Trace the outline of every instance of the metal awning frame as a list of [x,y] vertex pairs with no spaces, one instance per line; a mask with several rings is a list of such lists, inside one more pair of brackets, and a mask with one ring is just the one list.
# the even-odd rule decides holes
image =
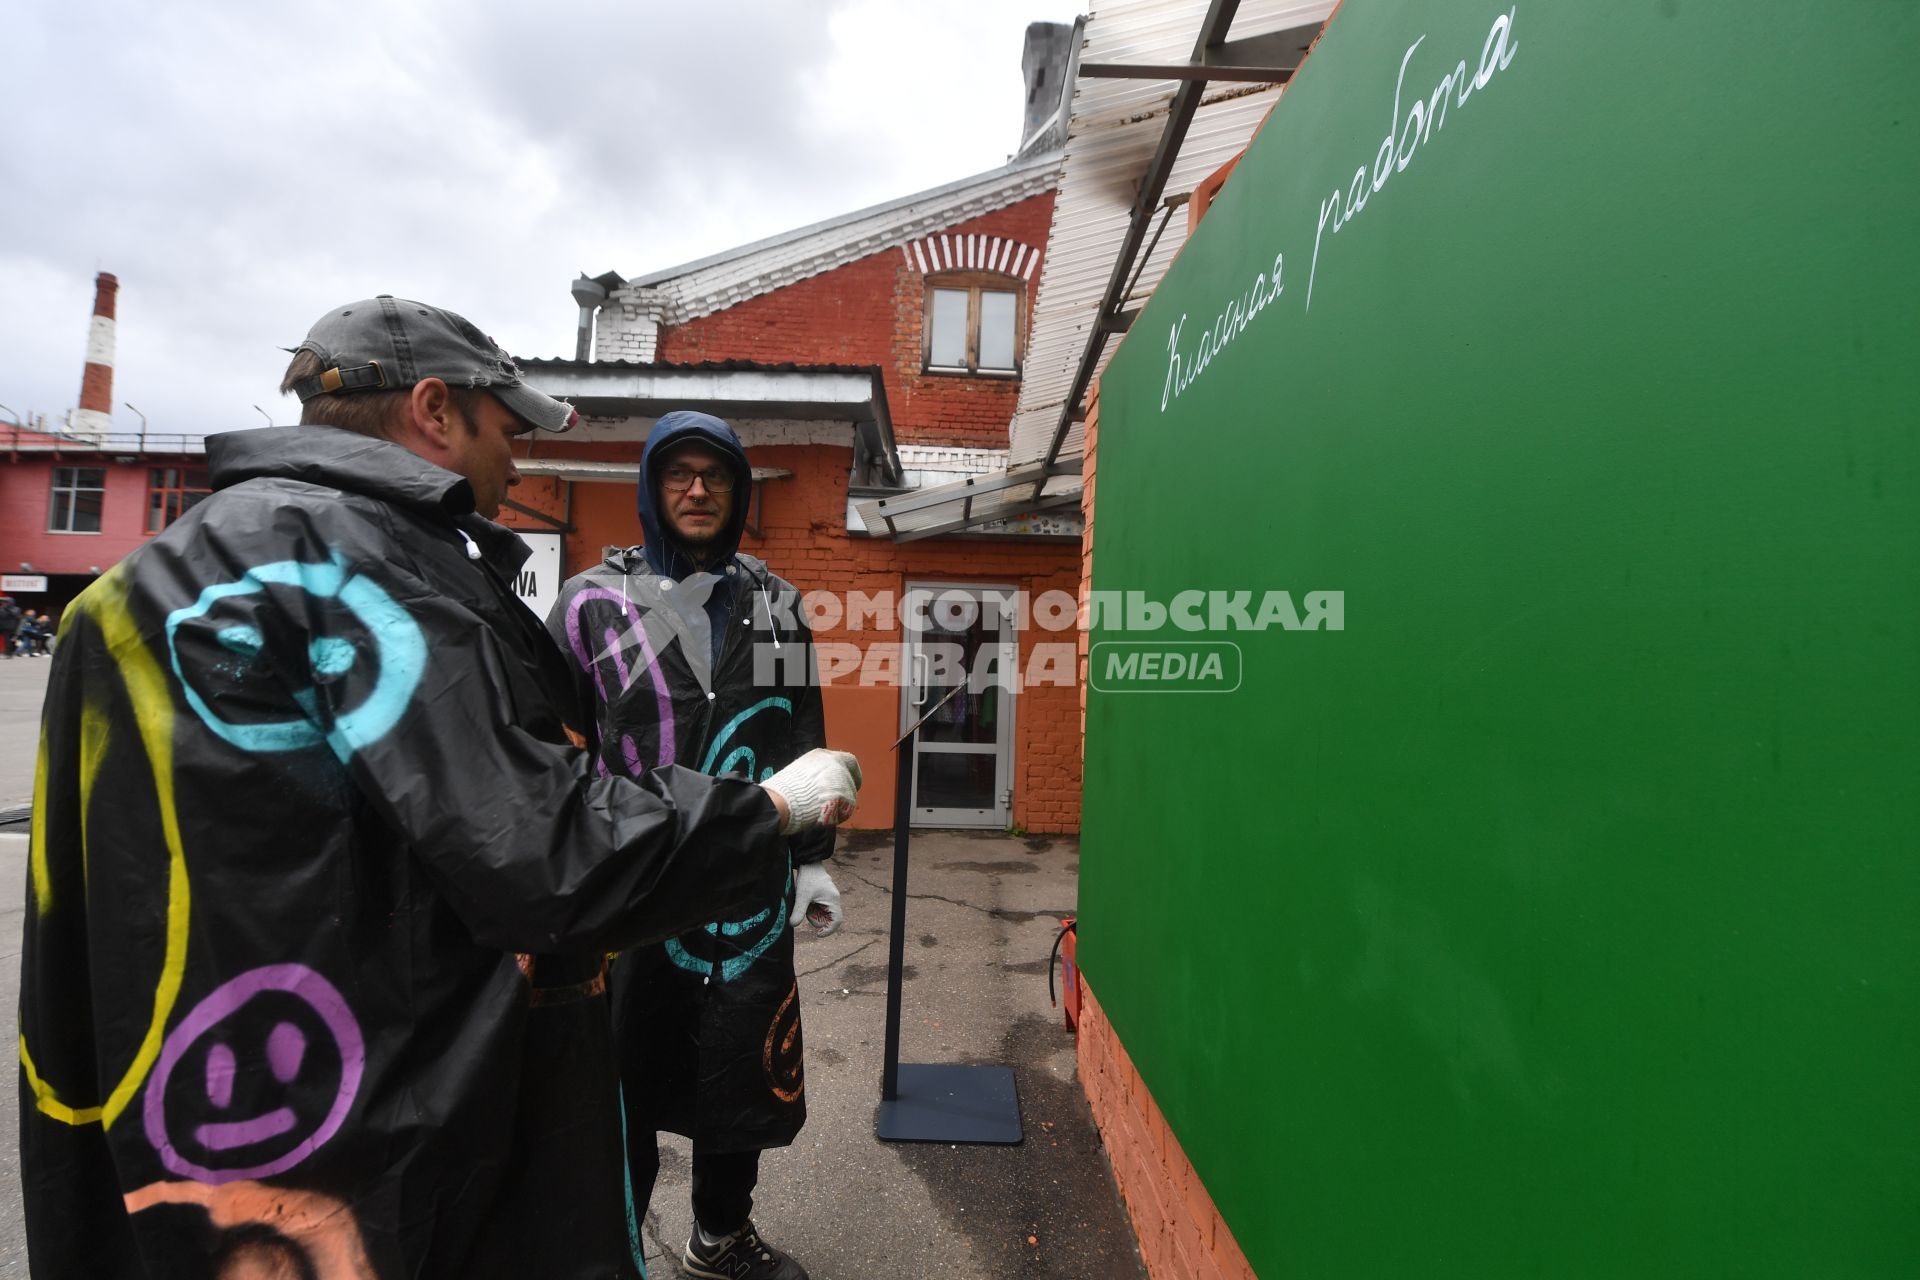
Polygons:
[[1078,508],[1082,501],[1082,491],[1074,491],[1037,498],[1022,504],[1021,509],[1014,512],[1001,512],[976,518],[972,517],[969,504],[968,512],[960,518],[943,524],[893,533],[894,541],[902,543],[963,531],[996,521],[1017,519],[1025,516],[1066,507]]
[[[1127,331],[1135,316],[1120,310],[1138,273],[1135,261],[1145,265],[1140,250],[1155,212],[1161,209],[1165,187],[1209,80],[1255,80],[1283,85],[1292,77],[1293,66],[1250,66],[1244,64],[1282,61],[1294,32],[1277,32],[1230,42],[1227,38],[1240,0],[1212,0],[1196,40],[1190,66],[1102,64],[1080,66],[1080,75],[1180,79],[1157,149],[1142,177],[1130,215],[1127,234],[1114,263],[1110,279],[1042,466],[1055,466],[1072,425],[1085,419],[1084,403],[1109,338]],[[1161,229],[1173,206],[1168,204],[1162,216]]]
[[[1236,40],[1200,41],[1191,64],[1080,64],[1077,74],[1095,78],[1159,79],[1193,81],[1285,83],[1297,69],[1297,64],[1280,65],[1294,54],[1286,32],[1274,32]],[[1222,38],[1233,17],[1230,7],[1220,31]]]
[[[905,496],[880,500],[874,508],[893,540],[902,542],[962,531],[969,527],[1079,503],[1080,491],[1044,496],[1045,484],[1056,476],[1081,474],[1080,458],[1062,459],[1061,450],[1073,424],[1085,419],[1084,402],[1108,340],[1128,331],[1138,311],[1122,310],[1175,210],[1189,202],[1186,192],[1165,197],[1165,188],[1210,80],[1286,84],[1294,74],[1298,34],[1295,29],[1227,40],[1240,0],[1212,0],[1196,37],[1190,64],[1078,64],[1079,76],[1179,80],[1157,148],[1139,183],[1123,241],[1048,450],[1039,463],[938,486]],[[959,517],[926,527],[898,528],[894,518],[958,503]],[[975,515],[974,499],[1030,486],[1030,493],[1015,511],[1001,506]]]
[[[1080,492],[1042,496],[1046,483],[1059,476],[1079,476],[1082,468],[1079,458],[987,473],[946,484],[877,500],[874,511],[885,524],[888,535],[896,541],[905,542],[1049,508],[1080,501]],[[975,517],[973,506],[976,499],[1028,487],[1032,490],[1019,511],[998,510]],[[900,529],[895,518],[960,503],[961,513],[957,520],[933,526]]]

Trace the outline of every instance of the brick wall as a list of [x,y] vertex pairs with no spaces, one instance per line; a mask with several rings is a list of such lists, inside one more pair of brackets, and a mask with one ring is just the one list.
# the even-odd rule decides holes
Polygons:
[[[880,367],[897,440],[907,443],[1005,449],[1020,384],[1015,379],[923,372],[922,363],[926,277],[915,257],[896,246],[679,325],[650,328],[654,299],[638,296],[621,302],[618,316],[603,315],[596,341],[599,358],[655,359],[668,364],[734,360]],[[742,546],[802,590],[900,595],[910,582],[1005,584],[1036,597],[1050,589],[1075,595],[1082,575],[1081,560],[1070,542],[934,539],[906,544],[850,536],[845,525],[851,447],[793,443],[748,446],[753,465],[791,470],[792,477],[767,482],[754,523],[763,533],[744,537]],[[1033,832],[1072,832],[1079,827],[1081,771],[1078,680],[1022,690],[1014,702],[1013,823]],[[861,754],[870,782],[853,826],[888,827],[893,823],[890,744],[898,732],[900,691],[833,683],[824,691],[831,742]],[[515,500],[559,516],[571,506],[572,531],[563,539],[563,572],[572,574],[597,561],[604,546],[639,542],[633,490],[626,484],[529,481],[514,491]],[[999,237],[1041,250],[1049,234],[1054,200],[1050,192],[944,229],[943,235]],[[567,444],[543,452],[591,460],[638,461],[640,444]],[[886,631],[827,628],[816,639],[858,645],[902,639],[897,624]],[[1024,671],[1038,643],[1075,643],[1075,633],[1029,629],[1020,635],[1019,656]],[[1037,268],[1024,282],[1029,326]],[[539,523],[515,516],[509,522],[536,529]]]
[[[659,332],[657,358],[664,363],[692,363],[735,359],[806,364],[876,365],[882,368],[896,436],[901,442],[1004,448],[1020,385],[1015,379],[922,372],[926,277],[899,247],[891,247],[835,269]],[[1047,243],[1054,198],[1050,192],[946,229],[953,236],[980,234],[1009,238],[1039,249]],[[1030,322],[1038,271],[1025,283],[1028,326]]]
[[[901,595],[909,582],[997,583],[1026,591],[1034,598],[1049,590],[1075,595],[1081,572],[1072,544],[1006,539],[933,539],[906,544],[848,535],[845,513],[852,449],[815,445],[749,447],[753,466],[791,470],[793,476],[764,482],[754,523],[762,533],[743,535],[741,550],[766,560],[773,571],[805,591]],[[1012,822],[1033,832],[1067,833],[1079,828],[1081,779],[1077,681],[1022,690],[1015,700]],[[869,780],[853,827],[884,828],[893,825],[892,762],[885,752],[898,733],[900,693],[896,687],[860,688],[850,682],[830,685],[824,691],[831,744],[860,754]],[[572,531],[563,538],[563,574],[572,575],[597,562],[606,545],[627,546],[641,541],[632,486],[622,483],[571,484]],[[568,510],[565,482],[533,478],[514,488],[514,500],[559,517]],[[852,629],[842,624],[816,633],[816,641],[858,644],[901,641],[900,627]],[[567,457],[638,462],[640,443],[566,445]],[[1075,631],[1049,632],[1035,627],[1022,633],[1018,644],[1023,671],[1037,643],[1075,643]],[[508,513],[507,523],[530,530],[544,526],[523,515]]]
[[1256,1280],[1255,1274],[1109,1023],[1092,991],[1081,975],[1081,1011],[1076,1048],[1078,1073],[1132,1223],[1151,1280]]

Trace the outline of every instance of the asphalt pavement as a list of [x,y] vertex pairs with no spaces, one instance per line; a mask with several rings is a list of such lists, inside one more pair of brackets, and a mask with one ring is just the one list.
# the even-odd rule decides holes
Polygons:
[[0,816],[31,801],[40,709],[52,660],[45,657],[0,658]]
[[[0,658],[0,745],[0,817],[27,806],[31,801],[40,709],[51,661],[46,658]],[[28,849],[27,828],[22,824],[0,825],[0,1007],[7,1021],[7,1045],[16,1044],[20,946]],[[28,1270],[20,1196],[17,1105],[10,1098],[0,1105],[0,1278],[27,1276]]]
[[[797,954],[807,1061],[808,1124],[793,1146],[766,1154],[754,1215],[763,1237],[796,1255],[816,1280],[1006,1280],[1144,1280],[1145,1273],[1075,1071],[1072,1037],[1047,1001],[1047,965],[1059,917],[1073,912],[1079,851],[1074,839],[919,831],[913,836],[903,974],[902,1061],[1004,1065],[1014,1070],[1025,1137],[1018,1147],[882,1143],[874,1135],[883,1052],[892,858],[891,833],[848,833],[830,868],[843,894],[847,923],[826,939],[802,925]],[[0,811],[28,802],[47,659],[0,659],[0,759]],[[688,1147],[670,1136],[643,1235],[652,1280],[680,1275],[675,1262],[690,1228]],[[0,827],[0,1008],[15,1017],[27,854],[24,826]],[[28,1274],[20,1205],[16,1107],[0,1105],[0,1279]]]

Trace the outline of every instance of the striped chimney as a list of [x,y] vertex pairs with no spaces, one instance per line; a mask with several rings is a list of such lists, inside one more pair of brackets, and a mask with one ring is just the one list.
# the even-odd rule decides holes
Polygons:
[[79,405],[68,421],[71,434],[97,441],[102,440],[111,430],[116,305],[118,282],[114,274],[102,272],[96,276],[96,290]]

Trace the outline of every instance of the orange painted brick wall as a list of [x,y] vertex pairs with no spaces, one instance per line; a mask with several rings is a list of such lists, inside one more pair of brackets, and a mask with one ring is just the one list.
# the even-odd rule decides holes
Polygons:
[[[806,364],[875,365],[882,369],[897,440],[906,443],[1004,448],[1020,385],[1013,379],[923,372],[925,276],[894,246],[843,266],[660,332],[658,358],[663,363],[692,363],[733,359]],[[951,235],[984,234],[1006,237],[1043,250],[1049,233],[1054,197],[1051,191],[944,230]],[[1039,271],[1025,283],[1028,326]]]
[[1078,1073],[1132,1223],[1151,1280],[1256,1280],[1255,1274],[1099,1006],[1093,992],[1081,976],[1081,1012],[1076,1049]]
[[[1072,543],[1005,539],[935,539],[903,544],[848,535],[845,515],[852,449],[812,445],[751,448],[753,466],[792,470],[793,476],[764,482],[756,523],[761,535],[745,534],[741,546],[803,591],[901,595],[910,582],[950,582],[1000,584],[1026,590],[1033,599],[1052,589],[1074,596],[1080,584],[1080,560]],[[1025,689],[1016,697],[1012,769],[1013,823],[1035,832],[1065,833],[1079,828],[1081,772],[1077,681]],[[891,827],[893,763],[886,750],[898,735],[899,689],[862,688],[850,682],[829,685],[824,692],[830,743],[859,753],[868,777],[854,827]],[[571,576],[598,561],[606,545],[626,546],[641,541],[632,486],[617,483],[571,484],[573,531],[563,538],[563,573]],[[559,517],[567,510],[564,482],[531,477],[513,490],[514,500]],[[878,641],[898,643],[903,637],[896,618],[890,628],[851,630],[845,623],[816,633],[816,641],[866,645]],[[638,461],[640,444],[567,445],[565,456],[606,461]],[[1076,643],[1076,631],[1048,632],[1035,627],[1020,635],[1020,660],[1024,671],[1037,643]],[[510,512],[508,523],[531,530],[543,526],[526,516]],[[542,453],[556,455],[559,448],[547,443]]]
[[[926,276],[896,246],[659,333],[658,359],[664,364],[747,359],[765,363],[872,365],[882,368],[896,439],[912,443],[1005,449],[1019,381],[922,371]],[[793,476],[765,483],[756,527],[741,544],[802,590],[901,594],[910,582],[996,583],[1039,595],[1052,589],[1075,595],[1082,577],[1081,556],[1071,542],[935,539],[905,544],[849,536],[845,525],[851,449],[814,445],[751,449],[753,465],[792,470]],[[1078,681],[1023,690],[1015,700],[1012,822],[1035,832],[1072,832],[1079,827],[1081,773]],[[893,823],[890,744],[898,731],[900,691],[833,683],[824,691],[830,742],[860,754],[869,778],[854,827],[889,827]],[[632,488],[624,484],[528,480],[514,491],[514,499],[558,518],[570,511],[573,528],[563,540],[563,572],[572,574],[597,561],[604,547],[640,541]],[[1054,200],[1048,193],[942,230],[949,235],[985,234],[1045,248]],[[641,445],[537,441],[539,456],[637,462]],[[858,644],[902,639],[898,625],[886,630],[823,629],[817,640]],[[1076,633],[1029,629],[1019,637],[1022,670],[1040,643],[1076,643]],[[1029,324],[1038,268],[1025,284]],[[516,514],[507,522],[531,529],[541,524]]]

